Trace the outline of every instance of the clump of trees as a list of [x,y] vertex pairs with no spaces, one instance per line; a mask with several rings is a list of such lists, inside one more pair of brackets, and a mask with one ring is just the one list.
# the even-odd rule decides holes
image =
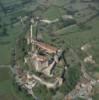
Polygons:
[[56,93],[55,92],[54,90],[47,89],[44,85],[40,85],[34,88],[33,89],[33,90],[35,94],[38,99],[39,100],[52,100],[52,96]]
[[0,36],[8,36],[8,31],[6,25],[7,24],[2,24],[4,25],[0,25],[1,31],[0,32]]
[[30,48],[30,45],[27,44],[27,41],[25,37],[21,36],[20,37],[17,41],[16,48],[17,55],[16,53],[17,57],[17,60],[22,60],[23,61],[25,56],[27,55]]
[[78,27],[82,30],[89,30],[93,28],[90,26],[85,25],[87,24],[80,22],[82,23],[77,23]]
[[70,25],[76,24],[76,21],[73,19],[68,19],[66,20],[61,20],[62,22],[62,27],[66,27]]
[[68,68],[68,72],[66,73],[65,74],[65,80],[63,84],[59,90],[61,92],[65,94],[69,93],[70,91],[74,89],[76,85],[80,78],[80,70],[79,66],[76,66]]

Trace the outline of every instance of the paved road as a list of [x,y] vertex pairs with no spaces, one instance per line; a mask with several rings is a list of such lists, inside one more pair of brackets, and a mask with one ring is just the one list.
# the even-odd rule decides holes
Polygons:
[[9,68],[12,72],[13,74],[15,71],[15,69],[10,66],[12,65],[0,65],[0,68]]
[[40,82],[40,83],[45,85],[49,88],[55,88],[56,86],[56,82],[57,84],[58,80],[53,83],[46,82],[44,81],[40,78],[35,75],[32,75],[33,78]]

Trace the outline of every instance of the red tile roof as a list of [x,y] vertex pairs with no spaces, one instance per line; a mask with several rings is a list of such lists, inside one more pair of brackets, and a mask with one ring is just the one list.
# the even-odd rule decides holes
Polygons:
[[41,62],[47,61],[47,57],[39,55],[32,57],[34,59]]
[[49,53],[56,53],[58,49],[57,48],[50,45],[42,42],[34,41],[35,45],[36,45],[40,48],[44,50]]

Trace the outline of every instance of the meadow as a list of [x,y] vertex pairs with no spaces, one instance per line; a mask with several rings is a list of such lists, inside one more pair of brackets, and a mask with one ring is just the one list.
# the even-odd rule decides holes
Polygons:
[[0,98],[2,98],[2,100],[33,100],[33,98],[32,98],[27,95],[26,95],[22,92],[21,92],[16,88],[15,87],[14,83],[13,82],[11,72],[9,68],[3,67],[5,68],[0,68]]
[[15,45],[15,43],[17,39],[21,34],[25,34],[24,30],[23,32],[23,27],[20,21],[21,20],[17,18],[21,16],[26,16],[27,14],[28,13],[34,9],[36,5],[34,5],[35,3],[35,0],[34,1],[34,2],[31,3],[27,2],[27,4],[24,0],[24,2],[21,0],[1,0],[0,3],[0,64],[10,64],[11,55],[11,51],[12,49]]

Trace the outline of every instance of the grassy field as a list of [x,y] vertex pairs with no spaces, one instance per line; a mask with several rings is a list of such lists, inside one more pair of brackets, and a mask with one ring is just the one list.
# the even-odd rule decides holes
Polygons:
[[0,64],[10,64],[11,52],[11,50],[15,44],[15,42],[19,35],[20,36],[22,34],[24,34],[22,27],[23,29],[23,27],[19,20],[18,19],[19,16],[24,16],[35,8],[36,5],[35,4],[34,6],[35,2],[35,0],[34,1],[34,2],[30,3],[28,3],[30,2],[26,3],[21,0],[1,0],[0,3]]
[[[79,54],[83,53],[80,51],[81,46],[82,46],[88,43],[91,44],[92,48],[89,51],[89,52],[93,57],[97,64],[96,68],[97,67],[96,69],[95,66],[96,65],[87,66],[90,67],[92,66],[94,70],[91,70],[95,72],[93,72],[93,76],[98,78],[99,80],[99,65],[98,67],[99,63],[99,52],[98,54],[99,48],[99,27],[98,29],[99,23],[99,17],[96,17],[96,18],[86,24],[86,26],[90,26],[92,28],[90,29],[83,29],[83,30],[79,28],[79,27],[75,25],[65,28],[62,29],[56,32],[56,35],[52,37],[46,35],[48,34],[45,34],[45,37],[48,39],[44,39],[51,43],[57,46],[61,47],[62,46],[65,50],[65,48],[70,47],[76,50],[77,50],[78,54]],[[85,58],[82,58],[81,54],[80,56],[83,60]],[[54,41],[54,42],[52,41],[53,39]]]
[[48,10],[44,13],[43,17],[47,18],[48,19],[53,20],[57,18],[60,18],[62,14],[63,16],[65,13],[66,12],[62,9],[56,6],[51,6],[51,7],[47,9]]
[[7,68],[0,68],[0,98],[2,98],[2,100],[14,100],[12,99],[19,100],[17,99],[18,97],[16,95],[15,96],[12,88],[12,83],[10,74],[10,70]]
[[[57,46],[57,43],[62,44],[64,48],[68,47],[68,45],[75,49],[80,49],[81,47],[82,46],[87,43],[88,43],[92,44],[93,50],[92,48],[92,53],[95,57],[95,60],[96,58],[98,64],[99,60],[99,56],[98,52],[99,48],[98,43],[99,45],[99,39],[98,41],[99,37],[99,33],[98,35],[99,30],[98,25],[99,27],[99,17],[96,17],[96,18],[86,24],[86,26],[90,26],[92,28],[88,29],[81,29],[76,25],[70,26],[57,31],[56,32],[55,36],[52,37],[48,34],[49,35],[45,34],[46,39],[45,37],[46,40],[51,42],[52,41],[53,43],[52,39],[55,39],[54,43],[55,42]],[[61,43],[64,39],[64,43],[63,44]]]
[[32,98],[27,96],[21,92],[17,90],[13,84],[10,70],[9,68],[0,68],[0,98],[3,98],[0,100],[34,100]]
[[53,0],[53,4],[61,6],[65,4],[65,3],[69,1],[70,0],[60,0],[62,1],[58,0]]

